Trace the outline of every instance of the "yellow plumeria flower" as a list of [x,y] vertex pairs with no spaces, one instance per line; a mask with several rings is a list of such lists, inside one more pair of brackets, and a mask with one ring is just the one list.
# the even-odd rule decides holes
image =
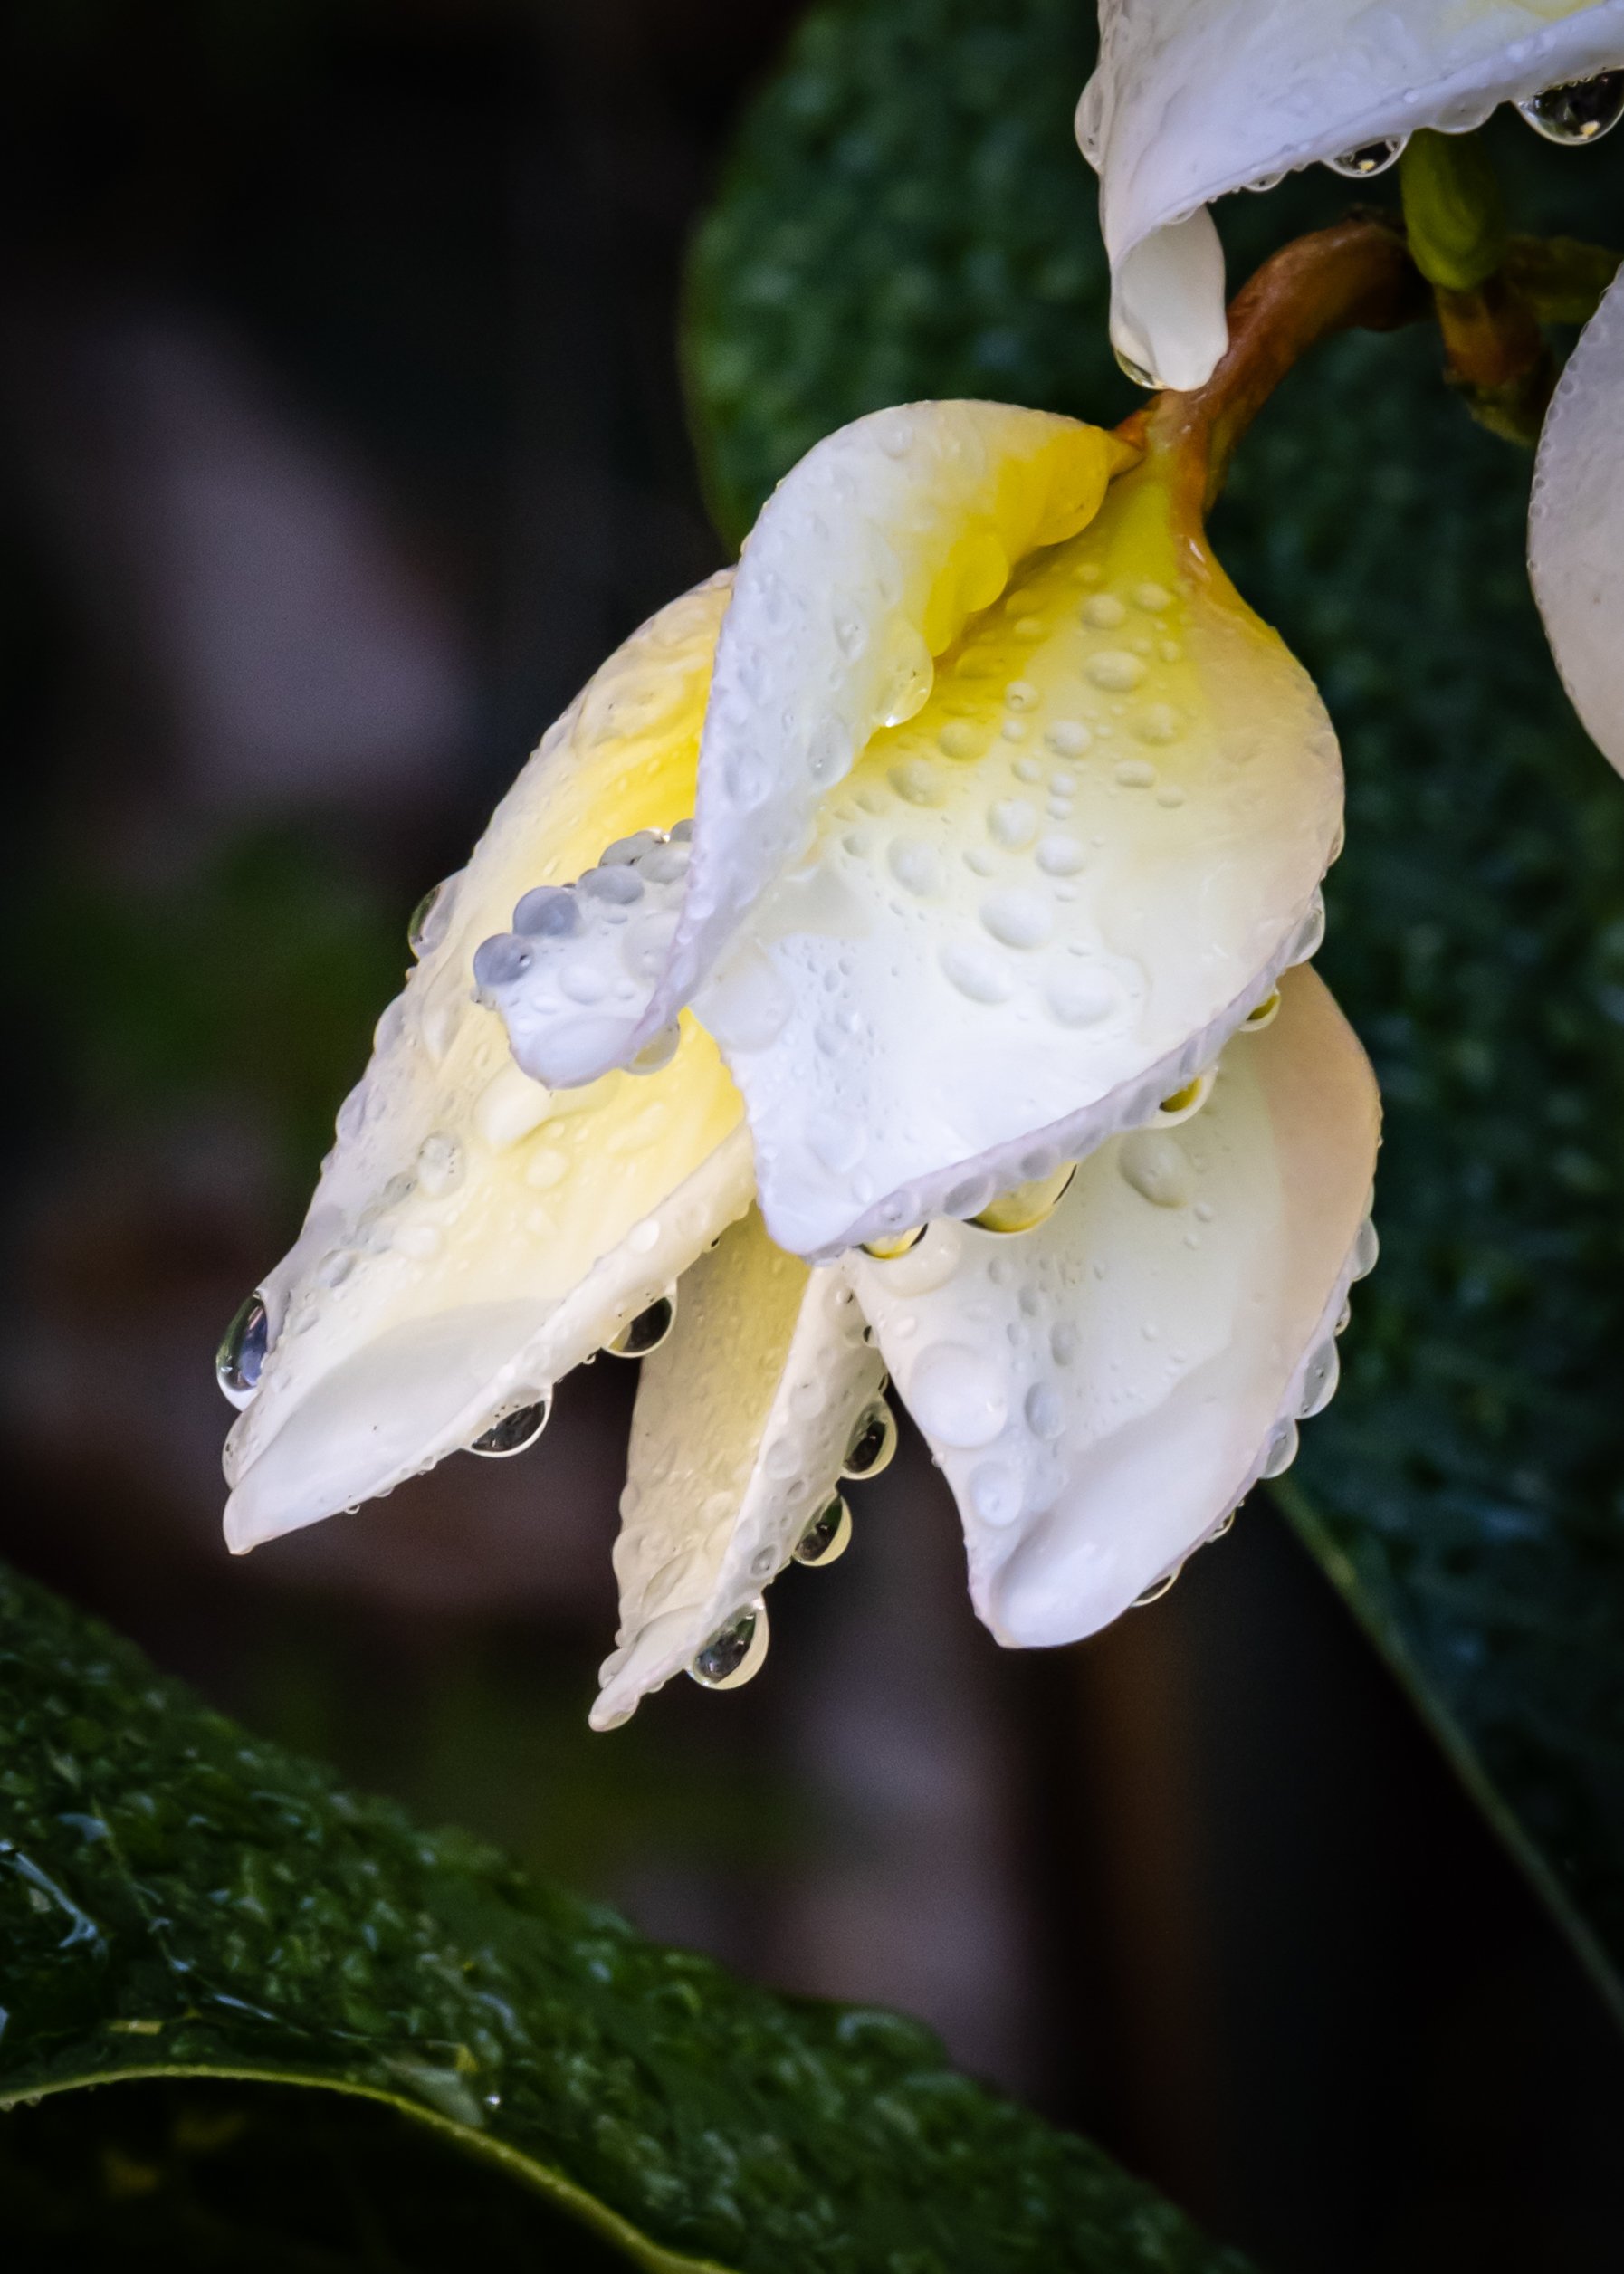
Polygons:
[[1320,940],[1319,884],[1341,835],[1335,740],[1310,682],[1221,576],[1169,472],[1098,428],[999,405],[949,402],[876,413],[811,451],[766,506],[738,568],[664,610],[607,664],[528,764],[473,856],[416,925],[417,966],[385,1018],[297,1245],[244,1313],[222,1365],[244,1411],[228,1445],[228,1540],[240,1550],[378,1493],[460,1447],[503,1452],[536,1433],[559,1376],[603,1346],[645,1351],[616,1562],[623,1618],[593,1720],[610,1726],[683,1667],[716,1684],[744,1678],[766,1648],[764,1589],[790,1561],[833,1562],[850,1530],[839,1485],[889,1457],[888,1372],[945,1470],[963,1512],[977,1609],[1003,1642],[1057,1643],[1095,1629],[1168,1574],[1294,1446],[1295,1419],[1329,1396],[1348,1283],[1373,1256],[1365,1215],[1378,1133],[1375,1086],[1352,1033],[1304,963]]
[[[1624,8],[1618,0],[1400,0],[1378,7],[1355,0],[1100,0],[1101,60],[1077,109],[1077,139],[1101,176],[1101,221],[1113,271],[1112,329],[1120,360],[1143,383],[1189,390],[1206,382],[1227,346],[1224,262],[1208,206],[1230,191],[1269,187],[1286,172],[1319,161],[1357,181],[1393,165],[1415,129],[1470,130],[1508,101],[1548,140],[1583,149],[1624,119]],[[1616,767],[1624,771],[1624,286],[1615,282],[1572,356],[1547,419],[1536,470],[1529,541],[1534,588],[1560,671],[1587,730]]]

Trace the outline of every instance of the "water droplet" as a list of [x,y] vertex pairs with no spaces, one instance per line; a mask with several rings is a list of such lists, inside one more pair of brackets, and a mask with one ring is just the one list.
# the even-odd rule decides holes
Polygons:
[[1615,68],[1584,79],[1558,82],[1516,106],[1521,116],[1544,139],[1562,145],[1572,146],[1593,142],[1610,131],[1624,114],[1624,70]]
[[907,1254],[924,1238],[927,1227],[922,1224],[891,1236],[883,1236],[863,1244],[863,1252],[879,1260],[893,1261]]
[[1340,1378],[1340,1354],[1333,1337],[1314,1352],[1306,1368],[1302,1397],[1298,1409],[1298,1419],[1312,1419],[1323,1410],[1334,1396]]
[[836,1493],[808,1524],[791,1550],[793,1560],[808,1568],[822,1568],[839,1559],[850,1543],[853,1527],[849,1508],[844,1497]]
[[1354,1280],[1364,1278],[1374,1269],[1380,1252],[1379,1237],[1373,1221],[1368,1216],[1360,1226],[1353,1247],[1352,1276]]
[[646,891],[643,880],[634,869],[622,864],[589,869],[579,880],[577,889],[580,895],[610,907],[627,907],[641,899]]
[[1008,1419],[1008,1394],[994,1368],[974,1349],[960,1342],[939,1342],[923,1352],[904,1390],[909,1409],[927,1434],[948,1447],[970,1448],[989,1444],[1002,1431]]
[[901,836],[893,840],[888,849],[887,860],[893,874],[904,889],[919,897],[928,897],[940,892],[941,883],[940,864],[934,849],[922,839],[912,836]]
[[1035,708],[1040,700],[1040,691],[1032,682],[1017,679],[1006,685],[1004,699],[1006,705],[1013,711],[1022,712]]
[[864,1413],[854,1430],[842,1467],[842,1476],[847,1479],[859,1480],[877,1476],[889,1467],[895,1455],[898,1439],[897,1423],[887,1403],[882,1399],[875,1400]]
[[969,1477],[970,1497],[976,1514],[985,1523],[998,1528],[1014,1522],[1022,1510],[1023,1494],[1019,1476],[1012,1467],[1000,1461],[980,1462]]
[[482,990],[493,990],[511,985],[527,972],[533,960],[532,951],[512,933],[502,933],[486,939],[476,951],[473,961],[473,971],[477,987]]
[[223,1393],[233,1405],[240,1409],[247,1405],[256,1390],[270,1342],[269,1313],[261,1295],[256,1291],[244,1301],[230,1323],[215,1358],[216,1378]]
[[1036,1437],[1046,1442],[1054,1442],[1063,1435],[1065,1422],[1065,1401],[1058,1389],[1051,1382],[1036,1382],[1028,1390],[1024,1406],[1025,1417],[1028,1427]]
[[1164,1130],[1134,1132],[1122,1141],[1118,1163],[1124,1180],[1142,1196],[1157,1207],[1172,1209],[1186,1205],[1194,1193],[1194,1177],[1191,1166],[1177,1138]]
[[1284,1474],[1296,1458],[1299,1448],[1299,1434],[1295,1419],[1287,1419],[1277,1425],[1272,1435],[1259,1475],[1262,1479],[1271,1479]]
[[1053,906],[1046,896],[1016,886],[993,893],[983,901],[979,912],[980,921],[992,938],[1003,945],[1019,951],[1029,951],[1046,944],[1052,935],[1054,921]]
[[1013,989],[1013,979],[999,958],[970,943],[952,943],[941,951],[940,963],[948,982],[970,1001],[990,1005],[1007,1001]]
[[967,760],[979,756],[985,749],[989,737],[987,728],[978,721],[966,720],[951,721],[942,728],[937,738],[938,747],[945,756],[957,760]]
[[470,1446],[470,1451],[487,1457],[506,1458],[526,1449],[539,1438],[547,1426],[551,1408],[551,1391],[508,1412],[485,1429]]
[[1120,347],[1113,344],[1113,352],[1120,368],[1133,384],[1148,390],[1155,388],[1157,383],[1153,375],[1131,357]]
[[580,929],[581,916],[571,888],[541,885],[526,893],[513,909],[512,930],[528,937],[559,938],[570,936]]
[[[446,894],[446,881],[442,881],[430,888],[423,896],[412,912],[407,928],[408,947],[415,959],[421,960],[435,947],[444,933],[448,907],[442,912],[441,904]],[[441,913],[441,922],[435,922],[436,912]]]
[[1183,1567],[1181,1561],[1135,1598],[1131,1608],[1147,1607],[1164,1598],[1176,1583]]
[[1110,972],[1084,969],[1060,970],[1051,978],[1046,990],[1046,1000],[1055,1018],[1065,1027],[1084,1027],[1097,1024],[1116,1011],[1122,1003],[1122,989]]
[[1215,1074],[1209,1069],[1160,1102],[1155,1125],[1161,1128],[1176,1126],[1192,1118],[1205,1105],[1214,1085]]
[[1402,153],[1409,139],[1408,134],[1371,140],[1325,161],[1328,169],[1344,178],[1366,179],[1384,172],[1395,163]]
[[658,1297],[626,1324],[607,1347],[611,1354],[628,1359],[645,1357],[659,1348],[668,1337],[673,1326],[676,1307],[675,1295],[673,1291]]
[[1092,730],[1081,721],[1063,720],[1056,722],[1045,734],[1046,746],[1057,756],[1071,759],[1082,756],[1090,747],[1093,740]]
[[1132,595],[1135,606],[1149,613],[1155,614],[1165,611],[1171,604],[1173,596],[1165,587],[1154,581],[1147,580],[1137,584]]
[[1326,914],[1323,894],[1316,889],[1310,905],[1287,953],[1287,964],[1294,965],[1312,960],[1323,944],[1326,927]]
[[1134,690],[1145,679],[1147,667],[1141,658],[1125,650],[1106,649],[1093,656],[1085,666],[1085,674],[1094,684],[1107,692],[1126,693]]
[[1046,1176],[1026,1182],[1000,1196],[971,1220],[983,1229],[1007,1236],[1026,1232],[1044,1223],[1056,1211],[1075,1175],[1076,1163],[1068,1161]]
[[987,830],[995,842],[1007,850],[1021,850],[1036,836],[1039,824],[1037,811],[1030,802],[1022,798],[1012,798],[995,800],[989,811]]
[[1282,999],[1280,991],[1276,987],[1247,1013],[1242,1023],[1241,1031],[1250,1033],[1259,1032],[1270,1026],[1278,1015]]
[[1098,593],[1090,597],[1083,606],[1081,612],[1083,622],[1091,626],[1103,629],[1116,629],[1126,620],[1127,609],[1123,602],[1115,596],[1108,593]]
[[759,1670],[767,1654],[769,1636],[765,1602],[759,1597],[718,1629],[696,1655],[687,1669],[693,1680],[707,1689],[721,1690],[741,1686]]
[[1142,760],[1125,760],[1118,762],[1113,769],[1113,778],[1118,786],[1133,788],[1152,788],[1157,779],[1156,769],[1150,761]]

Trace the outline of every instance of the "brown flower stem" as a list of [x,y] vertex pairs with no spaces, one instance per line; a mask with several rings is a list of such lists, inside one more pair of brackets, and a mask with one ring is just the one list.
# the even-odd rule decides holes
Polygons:
[[1321,339],[1351,327],[1390,330],[1431,313],[1432,293],[1410,262],[1401,231],[1383,218],[1357,215],[1288,244],[1261,266],[1229,305],[1229,348],[1209,379],[1198,390],[1161,393],[1118,428],[1123,438],[1179,469],[1190,492],[1187,501],[1198,522],[1218,495],[1235,448],[1256,414],[1304,352]]

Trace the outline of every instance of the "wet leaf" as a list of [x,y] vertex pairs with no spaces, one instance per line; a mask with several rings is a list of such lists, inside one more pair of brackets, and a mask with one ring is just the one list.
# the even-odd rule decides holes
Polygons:
[[[0,1572],[0,1944],[5,1955],[0,2108],[40,2101],[3,2140],[0,2193],[9,2241],[119,2241],[119,2262],[237,2266],[255,2200],[272,2202],[265,2264],[429,2266],[451,2202],[474,2198],[474,2166],[446,2164],[446,2183],[352,2106],[312,2116],[265,2087],[325,2087],[411,2117],[483,2163],[485,2186],[528,2183],[540,2206],[469,2211],[488,2263],[535,2264],[537,2235],[552,2236],[545,2263],[737,2269],[746,2274],[1246,2274],[1097,2151],[953,2074],[928,2030],[897,2014],[774,1998],[694,1955],[650,1944],[609,1910],[532,1882],[463,1834],[419,1830],[393,1805],[349,1794],[325,1772],[216,1715],[102,1629],[35,1587]],[[84,2095],[47,2123],[53,2097],[96,2083],[215,2079],[207,2091]],[[320,2143],[321,2167],[288,2184],[301,2139]]]

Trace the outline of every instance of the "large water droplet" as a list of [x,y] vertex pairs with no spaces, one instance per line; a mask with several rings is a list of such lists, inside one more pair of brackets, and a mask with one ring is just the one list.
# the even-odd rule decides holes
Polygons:
[[1340,1375],[1340,1355],[1333,1336],[1312,1354],[1305,1374],[1303,1391],[1298,1409],[1298,1419],[1312,1419],[1323,1410],[1334,1396]]
[[1610,131],[1624,114],[1624,70],[1613,69],[1583,79],[1557,82],[1516,106],[1520,114],[1543,138],[1561,145],[1572,146],[1593,142]]
[[940,1342],[922,1352],[905,1388],[906,1401],[915,1419],[929,1436],[950,1447],[970,1448],[989,1444],[1000,1433],[1008,1419],[1008,1394],[994,1367],[975,1349],[959,1342]]
[[1375,1267],[1380,1253],[1379,1237],[1372,1219],[1367,1217],[1361,1223],[1356,1236],[1352,1255],[1352,1276],[1355,1281],[1367,1276]]
[[1262,1479],[1271,1479],[1284,1474],[1295,1460],[1299,1448],[1299,1434],[1295,1419],[1288,1419],[1277,1424],[1271,1438],[1259,1475]]
[[420,960],[436,946],[445,929],[444,921],[435,923],[435,918],[446,892],[446,883],[442,881],[430,888],[423,896],[413,912],[408,922],[407,938],[409,950],[415,959]]
[[668,1337],[673,1326],[676,1304],[674,1291],[658,1297],[625,1326],[607,1346],[610,1354],[625,1358],[641,1358],[659,1348]]
[[1133,1189],[1155,1206],[1172,1209],[1185,1206],[1194,1195],[1195,1180],[1191,1164],[1177,1138],[1163,1131],[1141,1131],[1122,1139],[1118,1158],[1122,1175]]
[[844,1497],[836,1494],[806,1527],[791,1551],[794,1561],[808,1568],[820,1568],[837,1561],[850,1543],[853,1527],[850,1511]]
[[1075,1177],[1076,1163],[1064,1163],[1051,1174],[1027,1182],[998,1197],[971,1220],[981,1228],[1003,1235],[1018,1234],[1036,1228],[1054,1213]]
[[486,1457],[507,1457],[524,1450],[538,1439],[547,1426],[552,1406],[550,1390],[535,1400],[509,1411],[474,1439],[468,1449]]
[[890,1466],[896,1451],[898,1434],[896,1420],[885,1400],[878,1399],[865,1411],[852,1435],[840,1473],[847,1479],[857,1480],[875,1476]]
[[243,1303],[230,1323],[215,1355],[216,1380],[226,1399],[240,1409],[247,1405],[256,1390],[270,1342],[269,1314],[261,1295],[256,1291]]
[[1180,1575],[1183,1566],[1181,1562],[1152,1583],[1132,1600],[1132,1608],[1146,1607],[1161,1600],[1170,1592]]
[[891,1236],[882,1236],[863,1244],[863,1252],[879,1260],[893,1261],[907,1254],[924,1238],[927,1227],[922,1224]]
[[1133,384],[1148,390],[1155,388],[1157,384],[1154,375],[1131,357],[1120,347],[1113,344],[1113,353],[1120,368]]
[[759,1597],[720,1629],[697,1653],[687,1669],[692,1678],[707,1689],[722,1690],[742,1686],[759,1671],[767,1655],[769,1634],[765,1602]]
[[1409,139],[1408,134],[1372,139],[1325,161],[1328,169],[1342,177],[1357,179],[1366,179],[1388,170],[1402,154]]

